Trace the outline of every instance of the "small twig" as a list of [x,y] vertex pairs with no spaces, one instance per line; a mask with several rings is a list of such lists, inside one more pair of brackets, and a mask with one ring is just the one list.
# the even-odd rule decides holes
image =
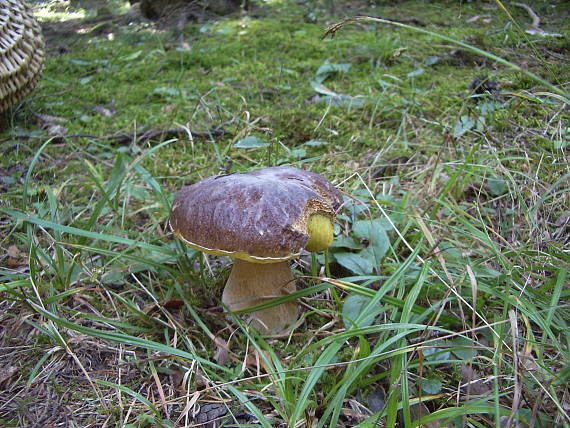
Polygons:
[[531,16],[532,20],[532,26],[537,28],[537,30],[540,26],[540,17],[535,13],[531,7],[523,3],[516,2],[512,4],[519,7],[520,7],[526,10],[529,15]]
[[[192,131],[185,127],[177,127],[175,128],[170,128],[159,130],[148,130],[139,135],[127,134],[127,133],[102,138],[109,140],[112,140],[120,144],[125,143],[147,141],[157,137],[170,138],[181,136],[188,136],[189,132],[192,137],[201,138],[209,138],[222,136],[226,133],[221,126],[207,131]],[[95,136],[83,136],[87,138],[99,138]]]
[[[66,139],[81,138],[85,138],[114,141],[117,144],[123,144],[135,142],[144,142],[158,137],[167,138],[173,138],[181,136],[188,137],[189,133],[193,138],[204,139],[224,136],[227,132],[222,128],[226,123],[207,131],[192,131],[185,127],[179,127],[145,131],[141,134],[131,133],[125,133],[109,136],[101,136],[89,134],[79,134],[57,135],[53,136],[54,139],[65,141]],[[29,139],[46,138],[46,136],[27,135],[17,136],[22,139]]]
[[511,327],[512,343],[513,351],[512,355],[513,361],[513,369],[514,373],[513,377],[514,383],[514,390],[511,408],[511,412],[505,426],[509,428],[511,427],[515,416],[519,410],[522,390],[520,384],[520,378],[518,351],[519,334],[517,320],[517,316],[515,310],[509,310],[509,319]]

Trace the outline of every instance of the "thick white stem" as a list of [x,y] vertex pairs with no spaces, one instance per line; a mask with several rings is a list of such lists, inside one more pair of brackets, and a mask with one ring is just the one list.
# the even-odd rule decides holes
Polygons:
[[[296,287],[293,275],[289,266],[288,262],[270,263],[261,264],[248,262],[238,259],[234,259],[234,264],[222,296],[222,301],[233,311],[243,309],[263,303],[270,299],[283,296],[295,291]],[[297,303],[289,302],[274,307],[251,313],[253,320],[253,326],[263,333],[281,333],[287,331],[297,319],[298,311]]]

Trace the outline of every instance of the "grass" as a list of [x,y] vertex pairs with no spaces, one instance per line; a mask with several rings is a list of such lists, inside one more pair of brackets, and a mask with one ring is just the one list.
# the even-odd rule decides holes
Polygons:
[[[569,8],[564,2],[532,5],[546,30],[562,37],[526,35],[529,18],[524,9],[499,2],[471,3],[406,1],[396,5],[312,3],[259,3],[252,13],[188,24],[183,35],[191,50],[179,48],[172,35],[147,24],[101,26],[88,19],[58,22],[64,15],[43,18],[49,53],[40,87],[20,106],[5,114],[0,165],[0,246],[5,250],[0,258],[0,425],[19,426],[65,423],[77,426],[195,426],[213,418],[227,426],[488,426],[569,426],[569,225],[568,25],[562,18]],[[167,225],[173,195],[184,185],[210,175],[288,163],[321,173],[348,195],[335,227],[336,239],[328,253],[295,261],[299,292],[282,300],[298,298],[304,308],[298,327],[286,337],[262,337],[246,327],[247,314],[224,315],[219,299],[230,265],[225,258],[203,257],[174,239]],[[383,17],[387,20],[362,19],[336,28],[335,38],[321,39],[331,25],[355,15]],[[135,138],[146,131],[185,127],[187,131],[142,140]],[[247,136],[256,136],[254,148],[239,148]],[[93,16],[74,9],[74,16]]]

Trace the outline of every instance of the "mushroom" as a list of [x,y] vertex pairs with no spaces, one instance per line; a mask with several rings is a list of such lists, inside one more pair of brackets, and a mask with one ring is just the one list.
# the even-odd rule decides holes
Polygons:
[[[171,226],[177,237],[193,248],[208,254],[234,257],[234,264],[222,295],[222,301],[230,310],[235,311],[258,305],[270,299],[286,295],[296,290],[295,280],[288,261],[299,256],[303,248],[313,253],[326,249],[332,243],[335,214],[342,201],[341,193],[330,183],[318,174],[287,166],[260,169],[246,174],[237,173],[206,178],[202,181],[184,188],[178,194],[173,205],[170,221]],[[252,325],[264,333],[280,333],[289,330],[297,319],[298,308],[295,302],[289,302],[252,313]]]

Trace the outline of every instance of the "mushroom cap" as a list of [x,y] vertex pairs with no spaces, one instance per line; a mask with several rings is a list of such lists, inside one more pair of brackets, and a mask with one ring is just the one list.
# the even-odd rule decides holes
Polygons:
[[342,203],[342,195],[334,186],[318,174],[287,166],[263,168],[246,174],[237,173],[206,178],[202,181],[184,188],[178,194],[173,205],[170,223],[176,235],[191,247],[210,254],[231,256],[252,262],[264,263],[277,262],[297,257],[308,241],[307,222],[313,214],[323,215],[334,222],[335,213]]

